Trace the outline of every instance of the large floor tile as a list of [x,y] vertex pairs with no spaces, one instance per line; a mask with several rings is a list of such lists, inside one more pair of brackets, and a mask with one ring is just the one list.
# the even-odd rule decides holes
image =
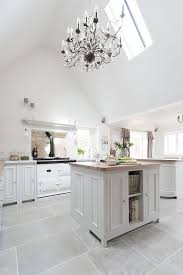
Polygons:
[[55,267],[51,269],[46,272],[39,274],[42,275],[100,275],[101,273],[97,270],[96,269],[89,259],[87,255],[83,255],[79,257],[77,257],[61,265]]
[[183,249],[179,251],[175,254],[175,255],[171,257],[157,268],[150,273],[152,275],[182,275],[183,273]]
[[21,245],[32,241],[39,240],[44,237],[51,234],[62,234],[66,233],[78,228],[78,224],[69,216],[55,216],[53,217],[44,219],[44,220],[37,221],[29,224],[21,225],[11,228],[2,231],[0,235],[0,250],[10,248],[12,247]]
[[73,232],[79,237],[79,239],[83,241],[89,249],[95,248],[99,246],[100,244],[100,240],[96,238],[93,234],[89,232],[89,230],[82,228],[79,228]]
[[103,275],[109,275],[113,274],[117,275],[144,275],[154,267],[154,265],[152,264],[143,257],[132,248],[124,242],[118,239],[111,241],[110,243],[109,241],[108,247],[104,248],[100,247],[93,250],[89,252],[89,256],[91,260]]
[[52,267],[81,254],[87,251],[86,247],[84,245],[74,234],[70,233],[66,233],[64,234],[51,236],[47,238],[21,246],[17,248],[18,257],[19,275],[32,275],[43,272]]
[[[48,209],[40,208],[38,212],[38,210],[31,207],[28,211],[22,213],[21,211],[13,213],[9,213],[9,216],[8,213],[4,214],[4,209],[3,212],[3,228],[5,229],[13,226],[20,225],[33,222],[36,221],[49,217],[53,216],[54,215],[52,209]],[[21,207],[20,208],[21,210]]]
[[16,253],[16,249],[14,248],[12,249],[6,250],[2,252],[0,252],[0,274],[3,275],[18,275],[17,258]]
[[125,235],[122,238],[135,248],[141,253],[151,260],[153,263],[158,264],[174,253],[180,248],[183,246],[183,240],[178,238],[180,237],[175,234],[169,233],[168,233],[158,228],[153,224],[144,227],[132,232]]
[[31,223],[30,225],[15,227],[17,228],[12,228],[7,230],[3,230],[0,235],[0,250],[11,248],[31,241],[34,240],[42,238],[42,233],[40,233],[39,228],[37,225],[37,224],[32,225]]

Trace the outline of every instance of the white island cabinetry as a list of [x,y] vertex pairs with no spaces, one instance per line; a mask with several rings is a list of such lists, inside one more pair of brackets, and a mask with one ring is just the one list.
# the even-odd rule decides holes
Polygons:
[[94,163],[76,163],[71,165],[71,203],[72,215],[78,222],[82,226],[84,226],[95,234],[100,239],[103,246],[106,246],[107,241],[118,236],[148,223],[159,220],[159,165],[155,164],[149,164],[121,165],[117,167],[108,167],[103,164],[97,165]]

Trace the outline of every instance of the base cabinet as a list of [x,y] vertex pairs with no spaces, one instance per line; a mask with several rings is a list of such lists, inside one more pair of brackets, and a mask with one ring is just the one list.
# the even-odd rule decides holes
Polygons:
[[101,228],[101,211],[102,207],[101,202],[102,189],[101,191],[102,185],[102,181],[100,177],[91,176],[77,172],[73,172],[72,174],[71,172],[71,194],[75,195],[72,195],[71,206],[72,215],[78,222],[84,226],[88,226],[89,223],[90,227],[90,230],[94,231],[94,233],[100,234]]
[[159,173],[157,169],[152,169],[144,171],[145,176],[144,179],[144,219],[148,221],[148,220],[152,220],[156,218],[158,216],[159,210]]
[[32,200],[36,199],[36,165],[29,165],[25,164],[21,165],[19,164],[16,164],[12,165],[5,165],[4,170],[3,183],[4,189],[3,200],[3,204],[20,203],[23,201]]
[[160,196],[165,197],[176,197],[177,195],[176,184],[177,178],[176,180],[176,175],[177,165],[175,164],[162,164],[160,168]]
[[128,216],[129,218],[128,209],[129,204],[128,201],[128,183],[127,185],[128,177],[128,173],[126,172],[122,174],[112,174],[107,177],[107,195],[106,199],[107,209],[107,232],[109,233],[113,233],[120,230],[124,230],[128,227],[129,221]]
[[0,176],[0,230],[1,232],[3,222],[2,218],[3,219],[2,211],[3,201],[4,186],[3,185],[3,178],[4,177]]
[[[98,237],[100,238],[103,246],[107,245],[107,241],[146,224],[150,222],[157,221],[159,220],[159,169],[145,169],[121,171],[121,173],[112,172],[108,173],[88,170],[77,167],[71,167],[71,204],[72,216],[77,220],[79,224],[84,226],[94,233]],[[139,175],[138,189],[138,193],[131,193],[131,185],[129,188],[129,184],[134,183],[132,179],[136,179]],[[133,213],[135,204],[137,208],[137,211]]]
[[21,199],[22,201],[31,200],[35,199],[35,181],[36,183],[35,174],[35,167],[31,165],[23,165],[21,171],[21,191],[22,189],[21,196],[22,194]]
[[17,202],[17,166],[15,165],[11,165],[13,166],[5,166],[4,171],[4,203],[13,203]]

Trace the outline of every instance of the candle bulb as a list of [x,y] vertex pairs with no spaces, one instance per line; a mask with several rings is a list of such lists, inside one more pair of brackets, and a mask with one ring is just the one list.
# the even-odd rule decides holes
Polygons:
[[72,39],[73,35],[73,28],[71,26],[70,31],[70,36]]
[[88,20],[88,13],[89,12],[85,11],[85,20],[86,24]]
[[63,39],[62,41],[62,52],[64,49],[65,45],[65,41]]
[[95,10],[95,18],[98,19],[98,7],[96,5]]
[[68,27],[67,32],[68,37],[70,37],[70,27]]
[[78,16],[77,21],[77,28],[79,31],[80,27],[80,18]]
[[108,34],[109,32],[109,21],[106,26],[107,30]]

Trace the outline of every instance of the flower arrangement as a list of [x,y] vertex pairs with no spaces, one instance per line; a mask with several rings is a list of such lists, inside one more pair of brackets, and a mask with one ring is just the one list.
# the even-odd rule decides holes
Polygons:
[[124,142],[121,143],[116,141],[114,143],[116,150],[120,150],[121,155],[124,157],[129,157],[130,149],[131,146],[133,146],[133,143],[129,142],[131,141],[127,142],[122,143]]

